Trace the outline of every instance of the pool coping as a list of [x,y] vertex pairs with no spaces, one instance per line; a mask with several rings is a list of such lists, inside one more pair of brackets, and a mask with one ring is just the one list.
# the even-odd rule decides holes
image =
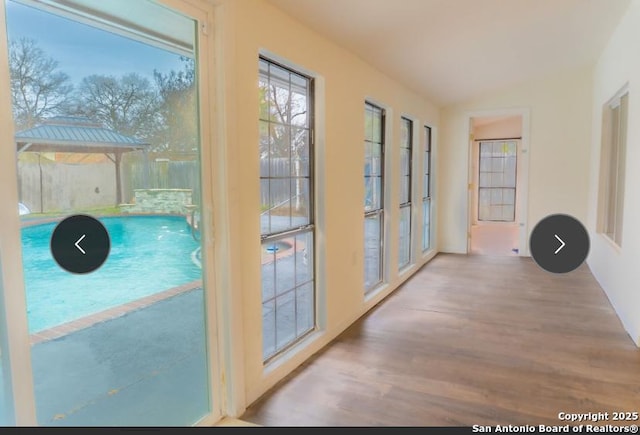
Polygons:
[[111,214],[107,214],[99,213],[93,214],[90,212],[78,212],[76,213],[71,213],[59,216],[36,217],[34,218],[21,219],[21,228],[58,222],[63,220],[66,218],[77,214],[90,216],[97,219],[104,218],[120,217],[124,218],[129,217],[177,217],[186,218],[187,215],[175,213],[133,213]]
[[202,288],[202,280],[196,280],[191,282],[149,295],[136,300],[119,305],[49,328],[35,332],[30,334],[30,344],[33,345],[57,339],[78,331],[88,328],[96,324],[108,321],[125,315],[131,312],[148,307],[156,303],[195,289]]
[[[56,339],[80,330],[85,329],[99,323],[120,317],[130,312],[147,307],[155,303],[202,286],[202,280],[196,280],[191,282],[146,296],[139,299],[100,311],[51,327],[30,334],[30,344],[33,345]],[[105,218],[118,217],[122,218],[131,217],[148,217],[152,216],[163,217],[186,217],[180,214],[160,213],[126,213],[124,214],[101,214],[91,215],[97,218]],[[26,219],[21,221],[22,228],[51,223],[55,223],[64,220],[68,215],[60,216],[42,217],[31,219]],[[90,215],[87,211],[81,213]]]
[[306,247],[305,243],[301,241],[296,241],[295,237],[288,237],[278,240],[279,241],[287,242],[292,247],[288,249],[281,252],[270,253],[268,254],[262,252],[261,265],[265,265],[274,263],[283,258],[291,256],[298,252],[304,251]]
[[[198,288],[202,288],[202,280],[196,280],[191,282],[162,291],[113,307],[94,313],[48,328],[30,334],[30,345],[34,345],[57,339],[100,323],[117,318],[134,311],[148,307],[158,302]],[[291,244],[292,248],[284,251],[262,256],[262,265],[273,263],[282,258],[291,256],[298,252],[303,251],[306,247],[304,243],[300,241],[296,242],[295,237],[288,237],[281,240]],[[22,221],[22,227],[27,227],[61,221],[66,217],[61,216]],[[173,214],[144,214],[132,213],[120,215],[102,215],[96,217],[137,217],[160,216],[183,217],[185,215]]]

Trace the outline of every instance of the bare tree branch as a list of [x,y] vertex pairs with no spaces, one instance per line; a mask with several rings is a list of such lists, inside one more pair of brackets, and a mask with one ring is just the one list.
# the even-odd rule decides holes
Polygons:
[[69,102],[68,98],[73,88],[66,73],[57,71],[58,63],[55,59],[47,56],[34,40],[26,38],[10,41],[9,48],[9,61],[11,80],[11,94],[14,120],[18,129],[29,128],[46,117],[61,114],[66,108]]

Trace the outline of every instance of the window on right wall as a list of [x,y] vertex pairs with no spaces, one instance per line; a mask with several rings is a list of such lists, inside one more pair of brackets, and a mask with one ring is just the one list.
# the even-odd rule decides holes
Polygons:
[[600,174],[599,221],[598,230],[612,240],[617,246],[621,246],[623,225],[625,164],[626,152],[628,98],[628,92],[623,91],[603,106],[601,170]]
[[427,126],[424,127],[425,135],[423,162],[423,230],[422,247],[423,253],[427,251],[431,248],[431,176],[431,128]]

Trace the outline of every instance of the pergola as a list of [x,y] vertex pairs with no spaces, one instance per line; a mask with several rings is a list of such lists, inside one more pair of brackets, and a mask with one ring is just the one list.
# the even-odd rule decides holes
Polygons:
[[132,137],[126,136],[115,131],[105,128],[101,124],[96,123],[85,117],[59,116],[50,118],[31,128],[20,131],[15,134],[15,139],[18,153],[27,152],[44,152],[104,154],[115,164],[116,200],[117,204],[122,203],[121,168],[121,161],[123,153],[139,150],[144,150],[150,145]]

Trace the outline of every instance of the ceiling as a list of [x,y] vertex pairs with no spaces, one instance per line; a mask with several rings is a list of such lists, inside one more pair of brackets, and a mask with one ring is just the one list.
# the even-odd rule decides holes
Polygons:
[[629,0],[269,0],[275,6],[356,54],[370,64],[441,106],[463,101],[514,84],[542,77],[559,71],[586,66],[595,62],[629,4]]

